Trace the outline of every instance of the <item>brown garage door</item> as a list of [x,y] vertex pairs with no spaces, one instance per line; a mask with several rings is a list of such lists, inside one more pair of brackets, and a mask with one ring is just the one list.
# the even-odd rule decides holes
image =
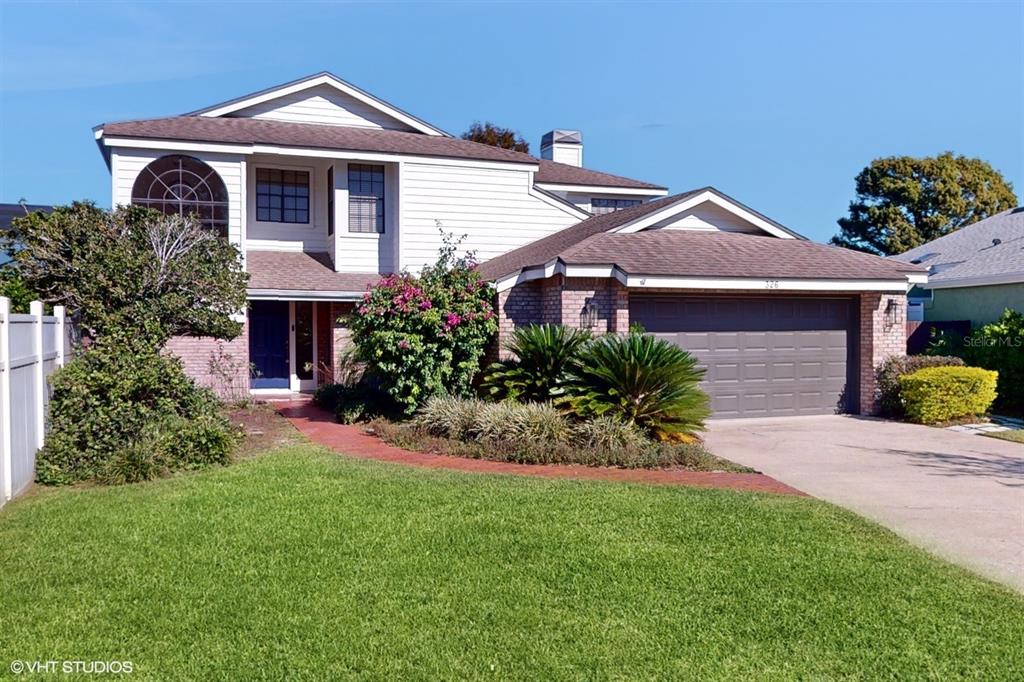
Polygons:
[[830,414],[854,398],[844,393],[848,384],[848,369],[856,365],[852,357],[853,308],[850,299],[825,298],[727,297],[694,297],[630,295],[630,320],[640,324],[650,333],[668,340],[693,353],[707,369],[703,386],[711,397],[714,416],[718,418]]

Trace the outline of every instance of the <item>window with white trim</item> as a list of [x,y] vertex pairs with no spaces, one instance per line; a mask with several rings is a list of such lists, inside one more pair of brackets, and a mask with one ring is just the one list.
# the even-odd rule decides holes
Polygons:
[[348,225],[349,232],[362,233],[384,233],[384,166],[349,163],[348,169],[349,218]]
[[591,203],[591,213],[594,215],[600,215],[609,213],[640,204],[642,200],[636,199],[619,199],[597,198],[592,198]]
[[294,223],[309,224],[310,175],[308,171],[258,168],[256,172],[256,206],[257,220],[261,222]]

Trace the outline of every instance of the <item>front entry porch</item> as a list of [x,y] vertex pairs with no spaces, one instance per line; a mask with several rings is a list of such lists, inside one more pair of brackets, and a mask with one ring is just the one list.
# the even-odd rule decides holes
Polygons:
[[250,391],[255,394],[312,391],[318,384],[326,382],[330,373],[332,351],[331,344],[333,321],[330,316],[330,304],[311,301],[254,300],[249,303],[249,321]]

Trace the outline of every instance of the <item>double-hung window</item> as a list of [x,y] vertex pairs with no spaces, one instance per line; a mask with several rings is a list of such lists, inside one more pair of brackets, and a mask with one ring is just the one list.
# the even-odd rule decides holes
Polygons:
[[349,163],[348,169],[349,218],[348,225],[349,232],[360,233],[384,233],[384,218],[385,214],[384,199],[384,167],[379,165],[357,164]]
[[256,205],[257,220],[263,222],[294,223],[309,224],[310,175],[308,171],[257,168]]
[[598,215],[609,213],[629,207],[637,205],[642,202],[638,199],[621,199],[593,198],[591,201],[591,214]]

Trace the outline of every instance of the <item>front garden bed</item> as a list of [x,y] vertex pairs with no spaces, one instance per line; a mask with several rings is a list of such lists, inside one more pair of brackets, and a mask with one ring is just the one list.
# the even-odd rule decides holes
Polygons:
[[681,469],[691,471],[743,473],[755,473],[755,470],[718,457],[709,452],[699,443],[650,443],[637,447],[583,447],[569,443],[534,443],[510,440],[462,440],[432,435],[428,429],[415,423],[397,423],[378,418],[367,426],[366,432],[393,446],[416,452],[521,464],[575,464],[594,467],[611,467],[631,469]]

